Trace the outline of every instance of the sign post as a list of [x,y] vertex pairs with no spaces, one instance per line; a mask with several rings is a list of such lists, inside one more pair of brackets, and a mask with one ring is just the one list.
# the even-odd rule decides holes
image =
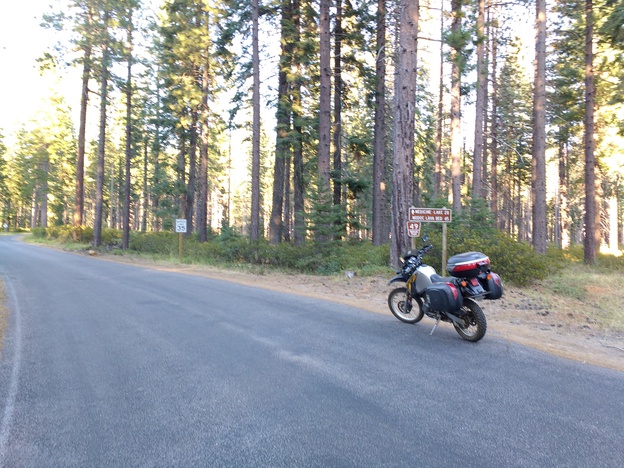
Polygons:
[[180,234],[179,235],[179,256],[180,262],[182,259],[182,252],[183,238],[183,234],[187,232],[187,220],[185,219],[176,219],[175,224],[175,232]]
[[[452,210],[445,208],[422,208],[410,207],[408,217],[408,233],[410,237],[412,237],[412,247],[414,243],[414,237],[418,237],[420,234],[420,222],[439,222],[443,223],[443,228],[442,232],[443,236],[442,243],[442,270],[445,270],[446,265],[447,247],[447,223],[451,222],[452,218]],[[412,232],[418,232],[413,236]]]

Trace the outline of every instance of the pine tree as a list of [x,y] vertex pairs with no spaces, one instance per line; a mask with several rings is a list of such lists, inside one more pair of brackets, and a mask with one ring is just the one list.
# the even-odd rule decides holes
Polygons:
[[375,97],[373,174],[373,206],[372,213],[373,225],[372,240],[374,245],[382,245],[388,241],[388,230],[386,220],[386,159],[385,154],[386,148],[385,101],[386,87],[386,4],[385,0],[377,0],[376,52]]
[[547,28],[546,21],[546,0],[536,0],[536,51],[533,108],[532,170],[533,228],[532,244],[538,253],[545,254],[547,246],[546,180],[546,32]]
[[392,236],[390,260],[392,265],[398,265],[401,250],[406,248],[409,244],[407,225],[409,208],[413,202],[415,110],[415,104],[417,73],[417,36],[419,16],[419,2],[411,0],[402,0],[399,7],[401,11],[397,52],[397,69],[395,86],[394,121],[394,142],[392,192]]

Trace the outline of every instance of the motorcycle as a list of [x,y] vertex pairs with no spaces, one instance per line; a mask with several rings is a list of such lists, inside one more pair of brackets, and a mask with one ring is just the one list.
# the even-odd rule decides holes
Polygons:
[[393,315],[402,322],[413,324],[420,322],[425,315],[436,320],[430,335],[435,331],[440,321],[451,323],[462,338],[471,342],[477,342],[483,338],[487,329],[486,317],[477,301],[482,299],[493,300],[499,299],[503,293],[503,284],[500,276],[492,272],[489,258],[481,252],[467,252],[453,256],[448,260],[446,270],[452,276],[446,277],[439,276],[433,267],[423,263],[423,256],[433,249],[428,237],[424,235],[422,248],[415,252],[411,249],[402,257],[403,266],[388,283],[404,282],[405,286],[394,289],[388,295],[388,305]]

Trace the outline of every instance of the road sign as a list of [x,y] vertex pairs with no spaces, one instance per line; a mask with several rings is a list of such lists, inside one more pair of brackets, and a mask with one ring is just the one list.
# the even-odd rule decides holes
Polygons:
[[420,235],[420,228],[421,226],[419,222],[409,221],[407,222],[408,236],[411,237],[419,237]]
[[452,210],[444,208],[422,208],[410,207],[408,217],[409,221],[418,222],[442,222],[444,223],[451,222],[452,216]]
[[185,219],[176,219],[175,224],[175,232],[178,233],[186,233],[187,231],[187,220]]

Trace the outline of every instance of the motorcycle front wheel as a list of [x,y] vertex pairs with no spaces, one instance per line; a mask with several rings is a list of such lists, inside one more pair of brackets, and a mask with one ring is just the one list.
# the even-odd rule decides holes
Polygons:
[[487,329],[487,325],[486,318],[480,306],[474,301],[470,299],[465,299],[461,312],[460,318],[462,319],[462,323],[453,323],[455,329],[460,336],[464,339],[471,342],[476,342],[483,338]]
[[401,321],[407,323],[414,324],[418,322],[422,319],[424,314],[420,298],[408,296],[406,287],[400,287],[391,291],[388,297],[388,303],[390,310],[395,317]]

